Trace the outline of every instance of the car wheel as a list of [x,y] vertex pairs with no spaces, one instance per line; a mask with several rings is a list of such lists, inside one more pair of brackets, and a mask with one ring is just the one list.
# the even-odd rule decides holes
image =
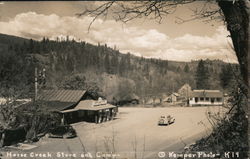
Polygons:
[[164,120],[162,118],[160,121],[159,119],[158,125],[160,125],[164,124]]

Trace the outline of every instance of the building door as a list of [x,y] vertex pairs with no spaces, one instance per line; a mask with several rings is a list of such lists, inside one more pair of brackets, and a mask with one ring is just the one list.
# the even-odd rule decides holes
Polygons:
[[211,98],[211,103],[214,104],[215,98]]
[[195,103],[199,102],[198,101],[198,97],[195,97]]

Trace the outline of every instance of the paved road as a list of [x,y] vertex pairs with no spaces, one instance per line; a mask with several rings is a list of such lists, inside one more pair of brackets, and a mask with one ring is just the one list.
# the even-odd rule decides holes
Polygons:
[[[74,124],[73,125],[77,132],[79,137],[78,138],[63,140],[65,139],[43,139],[35,144],[39,147],[25,152],[45,153],[50,152],[52,153],[52,158],[56,156],[56,152],[63,159],[61,152],[71,154],[77,153],[78,158],[83,151],[91,153],[93,158],[95,158],[97,151],[99,156],[104,155],[99,153],[100,152],[109,152],[114,152],[113,155],[120,155],[124,158],[158,158],[158,152],[161,151],[167,152],[168,151],[176,151],[183,150],[185,144],[190,144],[207,135],[211,132],[211,126],[208,121],[207,116],[207,111],[217,112],[221,112],[222,108],[220,107],[179,107],[157,108],[143,108],[137,107],[133,108],[129,107],[119,108],[119,114],[116,120],[100,124],[87,123],[83,122]],[[167,115],[170,114],[174,116],[176,120],[174,124],[167,126],[158,126],[157,121],[161,115]],[[89,158],[88,154],[84,157]]]

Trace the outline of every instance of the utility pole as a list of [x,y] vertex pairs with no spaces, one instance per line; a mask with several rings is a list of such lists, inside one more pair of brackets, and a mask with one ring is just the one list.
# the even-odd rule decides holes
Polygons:
[[38,80],[37,75],[38,75],[37,71],[37,67],[35,67],[35,90],[34,101],[38,100],[37,99],[38,87]]
[[38,69],[39,68],[35,67],[35,90],[34,101],[36,101],[38,96],[38,84],[41,85],[43,85],[43,87],[46,83],[46,70],[44,67],[41,72],[40,70],[38,74]]

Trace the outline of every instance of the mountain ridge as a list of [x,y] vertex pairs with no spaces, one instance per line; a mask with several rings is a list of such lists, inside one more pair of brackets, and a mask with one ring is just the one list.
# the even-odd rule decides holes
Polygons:
[[[44,38],[39,41],[0,34],[0,45],[4,46],[0,53],[1,58],[0,61],[0,86],[4,88],[13,88],[14,90],[27,91],[19,94],[28,94],[34,90],[34,68],[38,67],[38,74],[44,67],[46,70],[46,84],[40,87],[40,89],[86,89],[95,94],[101,95],[111,101],[125,101],[137,96],[141,98],[145,96],[153,95],[162,95],[177,91],[183,84],[188,83],[192,88],[196,88],[195,81],[195,73],[199,61],[183,62],[172,61],[150,58],[139,57],[129,53],[124,54],[117,50],[106,45],[95,45],[85,42],[77,42],[73,40],[55,41]],[[206,66],[210,74],[211,89],[221,89],[219,76],[222,66],[227,64],[222,61],[216,60],[204,60]]]

